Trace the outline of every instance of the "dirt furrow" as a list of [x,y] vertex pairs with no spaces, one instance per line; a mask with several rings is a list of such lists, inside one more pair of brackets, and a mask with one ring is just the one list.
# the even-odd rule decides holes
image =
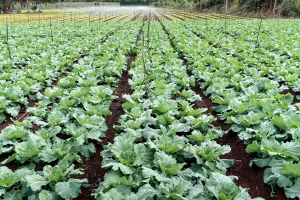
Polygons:
[[143,12],[139,12],[138,14],[133,17],[130,21],[135,21],[142,13]]
[[104,179],[104,175],[109,170],[101,168],[102,156],[101,158],[100,153],[103,149],[103,147],[109,143],[113,143],[115,135],[121,132],[115,129],[114,130],[114,125],[119,125],[118,120],[122,114],[124,114],[122,104],[127,101],[121,96],[124,94],[132,94],[133,92],[130,87],[128,83],[128,72],[130,68],[130,64],[135,60],[136,56],[135,54],[131,54],[127,56],[127,70],[123,71],[121,79],[119,81],[118,86],[114,92],[113,96],[114,95],[118,96],[117,100],[112,102],[110,109],[112,115],[106,117],[106,122],[108,129],[106,133],[106,137],[100,142],[95,142],[96,150],[95,155],[91,158],[83,158],[83,163],[77,165],[76,167],[84,169],[84,174],[76,177],[79,178],[88,178],[88,184],[84,185],[81,189],[82,192],[79,197],[75,198],[78,200],[82,200],[95,199],[91,195],[94,189],[98,188],[99,181]]

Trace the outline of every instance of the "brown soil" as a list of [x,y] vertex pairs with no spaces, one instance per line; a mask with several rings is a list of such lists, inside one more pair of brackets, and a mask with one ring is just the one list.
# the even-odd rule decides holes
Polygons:
[[118,96],[119,98],[111,104],[110,109],[112,115],[106,117],[106,122],[108,129],[106,133],[106,137],[101,142],[97,142],[95,146],[96,146],[96,151],[95,155],[91,158],[87,159],[83,157],[83,163],[76,166],[84,169],[84,174],[76,177],[77,178],[87,178],[89,183],[81,187],[81,192],[80,196],[75,199],[79,200],[83,200],[94,199],[91,195],[93,190],[97,188],[99,184],[99,180],[103,180],[105,173],[109,170],[101,168],[102,156],[101,158],[100,153],[103,149],[103,147],[109,143],[113,143],[113,140],[116,134],[121,133],[113,128],[114,125],[119,125],[118,120],[122,114],[124,114],[122,104],[127,101],[121,96],[124,94],[132,94],[133,92],[130,87],[128,83],[128,70],[130,69],[130,65],[135,59],[136,55],[132,54],[128,55],[127,66],[127,70],[123,72],[117,88],[114,92],[114,95]]
[[155,13],[151,13],[153,14],[153,17],[155,21],[159,21],[160,23],[160,21],[156,14]]
[[143,13],[141,12],[139,13],[133,17],[130,21],[134,21]]
[[123,21],[125,18],[129,16],[130,15],[127,15],[125,16],[119,20],[117,21],[119,22]]
[[147,21],[148,19],[148,13],[145,13],[143,18],[143,22]]
[[181,20],[186,20],[184,18],[177,16],[179,15],[170,14],[169,12],[169,16],[170,15],[177,18]]
[[284,193],[283,189],[276,186],[274,189],[276,197],[272,198],[271,195],[272,190],[270,186],[264,183],[263,182],[264,167],[263,169],[253,165],[251,168],[249,165],[249,161],[257,157],[256,153],[249,154],[244,151],[246,147],[243,142],[243,141],[239,139],[238,135],[235,133],[230,131],[228,134],[226,134],[221,138],[216,139],[217,142],[222,145],[230,145],[231,149],[231,152],[225,155],[221,156],[221,158],[226,159],[235,159],[235,162],[233,166],[229,168],[226,174],[231,175],[237,176],[239,178],[234,182],[238,185],[244,188],[249,188],[249,193],[252,198],[258,197],[262,197],[268,200],[276,199],[277,200],[285,200],[287,199]]
[[174,21],[172,19],[161,13],[160,14],[168,20],[170,21]]
[[128,14],[120,14],[122,15],[117,15],[113,17],[109,18],[102,22],[107,22],[112,20],[118,17],[123,16]]

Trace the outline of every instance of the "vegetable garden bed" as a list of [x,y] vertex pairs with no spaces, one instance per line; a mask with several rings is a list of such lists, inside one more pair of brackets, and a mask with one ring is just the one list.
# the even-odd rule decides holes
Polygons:
[[[226,20],[198,20],[200,14],[156,10],[144,12],[108,12],[106,16],[88,13],[68,18],[52,17],[51,23],[45,23],[38,18],[31,16],[36,23],[13,23],[13,16],[6,20],[2,16],[1,35],[5,42],[1,43],[0,76],[0,196],[4,199],[215,199],[299,199],[299,160],[300,156],[299,131],[300,126],[299,97],[299,70],[300,64],[298,21],[294,20],[238,20],[222,15]],[[120,20],[125,22],[103,22]]]

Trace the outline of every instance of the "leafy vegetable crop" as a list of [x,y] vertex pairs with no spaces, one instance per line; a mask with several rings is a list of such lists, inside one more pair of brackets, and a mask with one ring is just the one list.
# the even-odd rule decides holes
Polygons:
[[[123,18],[126,22],[100,23],[53,23],[53,37],[50,36],[48,24],[14,24],[9,27],[9,42],[12,54],[10,58],[5,42],[0,45],[0,123],[12,120],[1,129],[0,140],[0,198],[5,199],[74,199],[80,195],[82,188],[90,184],[88,178],[79,178],[86,172],[77,165],[94,156],[108,129],[106,117],[112,115],[110,108],[113,101],[117,99],[115,92],[122,74],[127,68],[128,55],[136,54],[128,72],[128,82],[134,93],[121,95],[125,100],[122,105],[124,111],[114,128],[120,131],[112,143],[105,145],[101,154],[103,160],[100,167],[109,170],[92,194],[95,199],[210,199],[231,200],[251,199],[247,189],[237,186],[234,181],[239,177],[225,175],[235,160],[221,158],[232,150],[230,146],[218,144],[215,140],[228,132],[213,125],[217,118],[230,125],[229,131],[235,131],[246,145],[246,152],[258,154],[249,164],[265,168],[264,182],[272,186],[278,185],[284,189],[287,198],[299,198],[300,173],[299,168],[300,151],[299,134],[300,120],[299,103],[299,33],[296,21],[284,19],[279,26],[275,21],[264,21],[259,40],[256,39],[258,20],[230,20],[225,31],[223,21],[206,21],[156,22],[127,22],[133,15],[123,14],[113,19],[117,21]],[[212,109],[219,114],[214,116],[196,104],[203,100],[192,89],[197,84],[216,105]],[[176,18],[181,19],[196,19],[202,16],[196,14],[187,16],[168,12],[163,15],[158,14],[150,19]],[[13,169],[9,167],[12,162],[19,166]],[[2,24],[1,35],[6,35]],[[24,120],[19,118],[26,113]]]

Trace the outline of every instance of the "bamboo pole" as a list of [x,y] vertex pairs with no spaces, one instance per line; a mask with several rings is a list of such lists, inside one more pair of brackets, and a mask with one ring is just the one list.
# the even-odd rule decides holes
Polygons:
[[226,35],[226,25],[227,17],[225,13],[225,17],[224,28],[224,35]]
[[90,26],[90,22],[91,12],[89,15],[89,28]]
[[50,20],[50,27],[51,39],[53,43],[53,35],[52,30],[52,26],[51,17]]
[[9,39],[8,41],[9,37],[8,26],[7,17],[6,19],[6,35],[7,47],[10,59],[11,59],[11,53],[9,43]]
[[262,18],[261,18],[258,32],[256,42],[256,47],[258,47],[258,42],[260,34],[262,22]]
[[145,93],[146,97],[149,95],[147,95],[148,93],[147,78],[147,74],[145,62],[145,49],[144,51],[145,45],[144,36],[144,32],[142,31],[142,54],[143,65],[144,71],[144,82],[143,80],[145,87],[145,91],[146,91]]

